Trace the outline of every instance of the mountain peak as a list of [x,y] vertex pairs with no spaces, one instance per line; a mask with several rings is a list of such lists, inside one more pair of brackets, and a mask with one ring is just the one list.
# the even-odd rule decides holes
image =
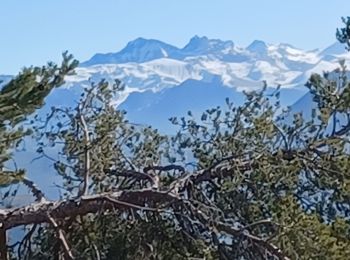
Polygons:
[[106,64],[134,62],[140,63],[148,61],[165,57],[178,57],[179,49],[171,45],[158,40],[152,39],[148,39],[141,37],[129,42],[121,51],[116,53],[98,54],[94,55],[90,60],[81,64],[83,66],[89,66],[99,64]]
[[210,41],[207,36],[200,36],[196,35],[192,37],[189,42],[188,45],[203,44],[205,44],[209,42]]
[[194,54],[200,54],[208,52],[222,51],[223,49],[232,48],[233,48],[233,44],[234,45],[232,41],[224,41],[217,39],[209,39],[208,37],[195,35],[195,36],[191,38],[189,42],[182,50],[186,52],[191,52]]
[[247,48],[250,52],[263,53],[261,52],[265,53],[267,49],[267,46],[265,42],[260,40],[254,40]]
[[202,49],[207,49],[209,46],[209,39],[205,36],[200,37],[197,35],[195,35],[195,36],[191,38],[189,42],[183,49],[183,50],[190,51]]
[[153,39],[148,39],[141,37],[139,37],[134,40],[129,42],[124,49],[135,48],[139,48],[143,47],[147,45],[147,46],[151,46],[158,47],[163,45],[167,45],[167,44],[161,41]]

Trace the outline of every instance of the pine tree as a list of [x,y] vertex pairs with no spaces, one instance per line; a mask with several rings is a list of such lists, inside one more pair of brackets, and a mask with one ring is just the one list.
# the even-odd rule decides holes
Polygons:
[[[199,120],[189,112],[186,117],[169,119],[180,129],[175,136],[164,136],[154,129],[135,125],[127,121],[124,112],[115,109],[113,102],[114,94],[124,88],[119,81],[92,83],[84,92],[75,108],[53,108],[45,122],[50,130],[34,129],[40,138],[38,153],[45,153],[46,145],[61,144],[60,161],[54,161],[55,171],[64,178],[63,186],[66,192],[60,201],[46,201],[36,186],[32,190],[38,201],[24,208],[0,210],[0,221],[3,231],[22,225],[30,226],[30,230],[19,245],[9,248],[0,239],[1,253],[10,250],[14,258],[27,259],[347,259],[350,253],[349,212],[350,177],[348,170],[350,166],[349,142],[350,128],[350,83],[347,78],[346,67],[343,61],[340,70],[330,73],[312,75],[306,84],[316,103],[309,120],[300,113],[292,115],[286,111],[280,114],[279,89],[267,96],[266,90],[247,92],[244,105],[236,106],[227,98],[225,106],[205,110]],[[13,100],[3,107],[12,115],[1,121],[7,124],[4,133],[8,132],[28,115],[43,104],[43,99],[53,87],[62,83],[60,79],[58,84],[45,85],[41,98],[29,103],[38,90],[33,87],[30,95],[19,94],[9,83],[3,91]],[[337,37],[342,43],[349,43],[348,20],[344,20],[346,28],[338,30]],[[9,108],[14,103],[24,104],[17,97],[24,97],[31,106],[19,105]],[[28,86],[37,86],[33,79]],[[4,155],[10,146],[2,149]]]
[[346,44],[348,50],[350,51],[350,17],[345,18],[344,16],[342,19],[342,20],[344,24],[344,27],[337,30],[336,36],[339,42],[345,44]]
[[72,61],[73,57],[65,52],[63,55],[63,60],[60,67],[51,62],[47,66],[41,67],[34,67],[24,68],[22,72],[11,80],[1,88],[0,93],[0,169],[2,169],[0,173],[0,186],[5,186],[23,179],[25,173],[22,169],[16,172],[10,172],[3,169],[4,163],[10,159],[9,149],[19,144],[23,136],[30,134],[31,130],[27,129],[20,125],[26,118],[44,105],[45,97],[49,94],[51,90],[64,84],[64,76],[71,74],[77,65],[77,61]]
[[[26,179],[25,174],[25,169],[10,170],[4,169],[4,164],[11,159],[11,154],[10,149],[19,145],[23,137],[31,133],[31,129],[22,127],[21,123],[29,116],[44,105],[45,98],[54,88],[58,87],[64,83],[64,77],[73,73],[74,69],[78,63],[72,56],[65,52],[63,55],[63,60],[60,67],[51,62],[42,67],[33,67],[25,68],[15,77],[3,86],[0,91],[0,188],[2,188],[18,182],[23,182],[28,185],[33,189],[34,187],[32,182]],[[0,222],[0,255],[2,259],[7,259],[6,236],[6,230],[2,229],[3,224]]]

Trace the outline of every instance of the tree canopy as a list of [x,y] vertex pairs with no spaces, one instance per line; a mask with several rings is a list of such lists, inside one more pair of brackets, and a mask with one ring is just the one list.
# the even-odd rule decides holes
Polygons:
[[[35,124],[26,128],[21,127],[22,122],[44,104],[44,99],[52,89],[63,84],[64,76],[72,74],[77,64],[70,55],[64,54],[62,66],[49,63],[46,67],[25,69],[0,90],[0,134],[3,141],[0,145],[1,165],[11,158],[10,149],[23,139],[23,135],[32,135],[38,140],[38,154],[45,157],[47,148],[56,147],[61,159],[53,162],[55,172],[49,173],[62,175],[64,193],[58,201],[48,201],[39,187],[26,178],[25,170],[9,171],[4,168],[0,176],[0,183],[3,188],[19,181],[28,186],[36,199],[35,203],[18,208],[0,209],[0,254],[3,259],[303,259],[347,259],[350,252],[350,174],[349,136],[350,132],[350,84],[344,62],[340,63],[340,69],[323,75],[313,74],[306,84],[315,102],[310,118],[304,118],[302,113],[293,114],[287,109],[282,111],[279,101],[279,89],[268,95],[265,87],[260,91],[246,92],[244,105],[236,106],[227,97],[225,106],[207,109],[198,120],[190,111],[186,117],[169,119],[179,130],[174,136],[167,136],[150,127],[136,125],[126,119],[125,112],[116,109],[113,102],[115,93],[123,88],[123,83],[102,81],[86,87],[76,107],[54,107],[43,121],[43,125]],[[27,226],[27,231],[22,241],[13,245],[7,244],[6,231],[19,226]],[[337,39],[349,46],[349,17],[343,21],[346,27],[337,31]]]

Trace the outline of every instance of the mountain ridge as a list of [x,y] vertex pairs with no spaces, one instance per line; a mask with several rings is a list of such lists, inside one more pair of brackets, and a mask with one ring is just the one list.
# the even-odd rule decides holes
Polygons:
[[280,85],[284,88],[302,88],[311,73],[321,73],[325,70],[331,71],[337,68],[337,61],[342,58],[349,57],[344,48],[342,53],[340,45],[334,44],[323,50],[304,51],[286,43],[276,44],[270,44],[258,39],[245,47],[239,47],[229,40],[211,39],[205,36],[195,35],[182,47],[177,47],[159,40],[147,39],[140,37],[130,42],[118,52],[95,55],[90,59],[82,63],[77,70],[77,75],[68,79],[68,85],[86,84],[89,79],[97,81],[103,78],[110,79],[120,79],[127,87],[120,100],[115,103],[120,104],[125,101],[130,93],[148,91],[159,92],[166,88],[178,86],[188,79],[202,80],[205,82],[207,75],[219,75],[224,86],[237,89],[238,91],[247,90],[253,90],[261,87],[263,80],[272,88]]
[[[148,39],[141,37],[139,37],[127,43],[126,46],[117,52],[101,53],[94,54],[90,59],[81,63],[82,67],[100,64],[134,62],[144,62],[163,57],[170,57],[176,59],[182,59],[185,57],[208,53],[212,51],[216,52],[218,51],[235,52],[246,51],[257,52],[263,48],[268,49],[270,46],[282,49],[290,48],[296,50],[302,50],[287,43],[273,44],[267,43],[261,40],[253,40],[248,46],[244,47],[236,46],[233,41],[229,40],[211,39],[205,36],[194,35],[183,47],[178,47],[168,43],[155,39]],[[332,54],[339,54],[343,51],[344,53],[346,49],[337,42],[320,51],[318,49],[312,50],[307,50],[302,52],[309,53],[317,53],[324,54],[330,51],[336,51]],[[139,53],[141,56],[134,56],[130,55],[135,49],[147,52],[163,49],[166,52],[159,53],[157,51],[155,56],[144,57],[145,53]],[[256,49],[258,44],[260,49]],[[125,54],[129,54],[126,57]]]
[[[120,80],[125,84],[125,90],[116,94],[115,107],[128,110],[127,118],[134,123],[148,123],[161,130],[166,134],[172,134],[174,130],[168,120],[169,116],[184,116],[187,110],[193,110],[195,115],[207,108],[224,104],[224,99],[228,96],[238,104],[242,102],[243,96],[242,90],[255,90],[261,88],[264,80],[272,88],[282,84],[281,102],[282,106],[290,105],[295,107],[294,112],[300,108],[309,111],[312,105],[310,96],[306,95],[307,89],[303,87],[311,73],[317,72],[321,73],[325,70],[331,71],[338,67],[337,60],[343,58],[349,59],[349,54],[344,51],[336,44],[322,50],[303,51],[288,44],[270,44],[260,40],[254,41],[246,47],[236,46],[233,41],[224,41],[195,36],[185,46],[181,48],[155,40],[139,38],[129,43],[118,53],[95,54],[90,61],[83,62],[76,70],[76,75],[68,76],[64,86],[54,90],[47,98],[45,107],[39,112],[45,114],[53,106],[74,106],[78,100],[82,89],[88,86],[90,82],[105,79],[109,81]],[[37,172],[47,172],[52,166],[50,161],[31,162],[37,155],[35,146],[27,140],[27,150],[15,154],[19,167],[29,169],[28,174],[31,179],[45,188],[45,192],[51,197],[58,196],[52,183],[60,181],[54,176],[49,179],[44,178]],[[0,77],[9,81],[9,76]]]
[[[338,67],[338,59],[350,57],[343,46],[338,43],[333,44],[322,50],[305,51],[294,47],[288,43],[272,44],[259,40],[255,40],[246,47],[236,46],[232,40],[209,39],[205,36],[195,35],[182,48],[154,39],[147,39],[140,37],[130,42],[118,52],[113,53],[97,54],[87,61],[82,63],[76,70],[76,75],[69,76],[64,87],[68,92],[77,93],[91,82],[105,79],[109,81],[120,80],[125,84],[125,90],[117,93],[115,97],[114,105],[127,107],[137,112],[139,108],[130,96],[134,94],[158,100],[164,90],[180,87],[186,82],[191,81],[204,85],[211,82],[212,77],[217,77],[218,86],[223,86],[234,90],[237,95],[242,95],[241,91],[258,90],[265,82],[269,87],[274,88],[280,85],[284,89],[297,90],[301,98],[307,91],[304,85],[312,73],[321,73],[325,71],[331,71]],[[295,94],[292,98],[283,100],[282,106],[291,105],[295,100]],[[192,95],[199,97],[203,94],[199,91],[206,91],[205,87],[196,89],[200,92]],[[55,105],[61,97],[57,96],[54,101],[49,101]],[[133,109],[128,103],[133,103]],[[181,100],[177,103],[181,106]],[[154,102],[150,101],[155,106]]]

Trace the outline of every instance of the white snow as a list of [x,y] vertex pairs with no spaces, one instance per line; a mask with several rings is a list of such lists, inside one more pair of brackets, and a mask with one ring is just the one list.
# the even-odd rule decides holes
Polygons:
[[[150,90],[156,92],[163,89],[176,86],[189,79],[206,81],[206,75],[218,75],[226,86],[242,90],[255,89],[261,87],[262,81],[266,81],[268,85],[273,86],[280,85],[291,88],[303,86],[312,73],[321,73],[325,71],[331,71],[338,67],[338,60],[344,58],[350,60],[350,54],[337,51],[333,54],[331,49],[323,53],[317,50],[307,51],[295,48],[287,44],[270,44],[259,41],[253,41],[260,48],[263,55],[258,55],[259,48],[252,51],[250,46],[250,50],[235,45],[230,41],[211,40],[205,37],[195,37],[182,49],[154,40],[138,39],[127,46],[128,52],[122,52],[123,59],[120,63],[116,61],[111,64],[105,64],[102,59],[99,64],[78,68],[76,75],[68,77],[66,87],[71,87],[77,84],[87,83],[89,79],[95,81],[105,78],[109,80],[118,79],[125,83],[127,87],[116,103],[120,104],[131,92]],[[145,62],[138,62],[140,56],[150,58]],[[158,47],[162,57],[156,55],[152,58]],[[127,57],[136,61],[124,62]],[[109,53],[108,60],[112,60]],[[117,58],[120,53],[115,53]]]
[[168,53],[162,48],[161,47],[161,51],[164,57],[168,57]]

